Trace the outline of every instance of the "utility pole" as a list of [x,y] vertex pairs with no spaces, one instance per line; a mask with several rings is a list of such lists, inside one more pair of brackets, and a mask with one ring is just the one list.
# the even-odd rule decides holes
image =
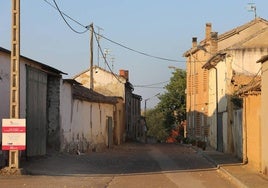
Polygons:
[[[10,118],[19,119],[20,113],[20,105],[19,107],[20,101],[20,49],[20,0],[12,0],[12,20],[11,31],[12,35],[11,44],[11,66],[10,71],[11,69],[10,76]],[[19,168],[19,151],[17,150],[9,150],[9,167],[12,168]]]
[[94,86],[93,73],[93,37],[94,33],[93,22],[90,26],[90,89],[94,90]]

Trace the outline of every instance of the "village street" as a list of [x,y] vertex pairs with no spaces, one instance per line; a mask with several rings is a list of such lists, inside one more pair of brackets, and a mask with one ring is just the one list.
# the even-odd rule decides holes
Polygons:
[[213,164],[206,159],[191,147],[177,144],[148,144],[129,143],[119,146],[115,146],[111,149],[100,152],[94,152],[87,154],[75,155],[55,153],[51,153],[44,157],[21,162],[21,167],[26,171],[28,175],[16,176],[0,176],[0,183],[1,187],[67,187],[135,187],[206,187],[229,188],[235,186],[228,178],[213,166]]

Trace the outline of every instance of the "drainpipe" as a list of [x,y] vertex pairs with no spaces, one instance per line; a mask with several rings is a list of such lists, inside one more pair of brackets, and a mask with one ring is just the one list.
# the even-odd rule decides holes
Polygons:
[[216,125],[217,139],[217,150],[219,150],[219,144],[218,139],[219,135],[218,130],[218,72],[216,67],[215,66],[211,67],[215,69],[215,73],[216,87],[215,85],[216,89],[215,95],[216,105],[216,111],[215,109],[216,113],[215,111],[216,119],[216,123],[217,127]]
[[243,115],[244,113],[243,120],[243,124],[242,122],[243,128],[242,126],[243,130],[243,136],[242,134],[243,145],[243,155],[242,153],[243,164],[247,164],[248,160],[247,153],[247,123],[246,116],[245,111],[246,113],[246,106],[247,108],[246,104],[247,102],[246,100],[248,99],[244,98],[243,101],[244,101],[243,108]]

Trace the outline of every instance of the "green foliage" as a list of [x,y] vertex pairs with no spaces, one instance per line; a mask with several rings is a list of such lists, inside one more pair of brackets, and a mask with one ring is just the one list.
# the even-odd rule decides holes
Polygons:
[[173,75],[170,80],[169,84],[165,86],[166,91],[167,92],[158,97],[160,101],[157,106],[153,109],[148,110],[146,113],[146,120],[148,128],[147,135],[155,138],[159,141],[165,141],[174,125],[178,125],[181,121],[185,120],[186,112],[185,113],[186,99],[185,93],[186,85],[186,72],[180,69],[176,69],[173,73]]
[[155,108],[156,109],[151,109],[146,112],[146,121],[148,129],[147,135],[155,138],[159,141],[165,141],[168,135],[165,129],[164,122],[164,115],[159,109]]
[[186,73],[185,71],[180,69],[176,69],[176,70],[171,78],[169,84],[164,88],[168,91],[159,97],[160,101],[157,107],[158,108],[163,112],[165,121],[164,123],[166,128],[168,131],[172,129],[172,125],[177,124],[185,119],[186,114],[185,110],[186,106],[186,97],[185,93],[186,85]]

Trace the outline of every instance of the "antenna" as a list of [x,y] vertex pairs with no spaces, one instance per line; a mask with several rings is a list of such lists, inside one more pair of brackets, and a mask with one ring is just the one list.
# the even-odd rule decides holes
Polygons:
[[[103,32],[104,29],[98,26],[96,26],[98,31],[98,36],[97,39],[99,44],[101,38],[100,33],[101,29]],[[98,47],[98,51],[96,52],[98,52],[97,57],[98,58],[97,61],[99,67],[99,57],[100,57],[99,53],[100,49]]]
[[104,49],[104,58],[103,56],[104,60],[104,69],[106,69],[107,56],[111,54],[109,53],[112,52],[108,49]]
[[248,8],[248,12],[254,12],[255,20],[257,17],[256,7],[255,3],[248,3],[247,10]]

